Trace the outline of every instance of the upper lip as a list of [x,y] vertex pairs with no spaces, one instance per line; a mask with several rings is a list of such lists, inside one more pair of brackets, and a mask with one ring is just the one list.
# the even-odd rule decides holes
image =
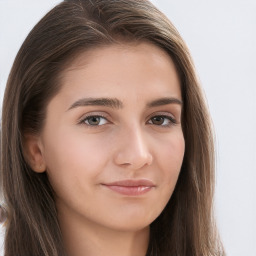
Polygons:
[[129,179],[127,180],[121,180],[108,183],[104,183],[103,185],[110,186],[116,186],[133,187],[137,187],[141,186],[150,187],[155,187],[155,185],[151,180],[145,179],[133,180],[135,179]]

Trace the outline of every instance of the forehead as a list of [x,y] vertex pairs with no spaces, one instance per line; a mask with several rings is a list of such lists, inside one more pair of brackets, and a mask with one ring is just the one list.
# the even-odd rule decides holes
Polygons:
[[80,67],[84,67],[87,64],[104,60],[102,57],[107,58],[110,60],[114,60],[117,55],[120,61],[124,56],[127,60],[129,54],[133,54],[133,57],[136,56],[139,58],[147,59],[145,58],[151,58],[155,64],[161,64],[164,60],[170,63],[173,63],[171,58],[166,51],[152,43],[147,41],[141,42],[118,42],[111,44],[102,45],[91,48],[87,50],[81,51],[73,57],[73,59],[69,62],[64,71],[65,72],[71,71]]
[[80,53],[76,58],[72,60],[65,70],[63,70],[60,77],[61,89],[62,92],[66,91],[70,95],[77,94],[95,97],[114,96],[108,94],[120,94],[124,95],[132,90],[138,97],[145,96],[149,90],[154,93],[167,94],[175,94],[175,97],[181,98],[180,85],[175,66],[170,56],[162,49],[150,43],[142,42],[144,43],[115,44],[97,48]]

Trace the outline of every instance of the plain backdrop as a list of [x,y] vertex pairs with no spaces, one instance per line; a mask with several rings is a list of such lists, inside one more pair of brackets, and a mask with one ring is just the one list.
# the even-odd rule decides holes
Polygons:
[[[177,28],[186,42],[192,54],[198,74],[205,92],[215,128],[216,138],[217,171],[216,192],[216,214],[219,228],[228,256],[256,256],[256,134],[256,17],[256,0],[156,0],[154,2],[169,18]],[[32,1],[20,0],[0,0],[0,103],[2,100],[5,84],[13,61],[18,50],[26,36],[38,20],[59,1],[53,0]],[[0,246],[4,243],[0,237]]]

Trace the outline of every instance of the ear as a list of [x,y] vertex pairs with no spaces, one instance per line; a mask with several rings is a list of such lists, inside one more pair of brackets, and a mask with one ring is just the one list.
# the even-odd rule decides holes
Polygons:
[[41,142],[40,136],[36,135],[26,134],[25,136],[24,134],[23,145],[23,151],[25,159],[31,168],[33,170],[38,173],[42,173],[46,170],[46,166],[45,161],[43,155],[43,146]]

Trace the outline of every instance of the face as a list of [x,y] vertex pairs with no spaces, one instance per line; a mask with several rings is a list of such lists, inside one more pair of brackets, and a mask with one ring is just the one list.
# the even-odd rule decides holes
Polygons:
[[92,225],[98,225],[117,230],[134,230],[146,227],[155,220],[165,207],[172,194],[179,175],[184,153],[184,140],[181,123],[182,100],[179,80],[173,63],[169,56],[161,49],[148,43],[141,43],[136,45],[113,45],[85,52],[72,62],[68,68],[61,74],[61,90],[50,102],[47,108],[46,122],[39,139],[42,159],[46,167],[46,171],[56,195],[56,204],[60,216]]

